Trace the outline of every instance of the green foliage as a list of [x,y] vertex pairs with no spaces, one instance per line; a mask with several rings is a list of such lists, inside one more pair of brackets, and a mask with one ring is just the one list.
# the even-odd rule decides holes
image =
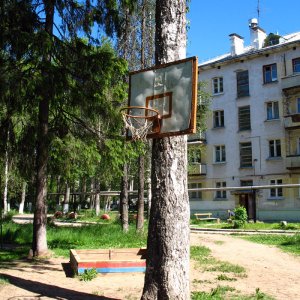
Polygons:
[[3,285],[9,284],[9,280],[6,278],[2,276],[0,276],[0,286]]
[[210,249],[204,246],[191,246],[190,249],[190,255],[191,259],[193,259],[197,261],[203,262],[207,260],[210,255],[211,251]]
[[196,292],[192,293],[192,300],[221,300],[225,299],[225,296],[227,292],[231,292],[235,291],[235,289],[231,287],[227,286],[218,286],[218,287],[213,289],[209,292]]
[[11,221],[14,215],[16,215],[18,212],[15,210],[11,210],[7,212],[4,216],[3,221]]
[[240,292],[229,286],[217,286],[219,287],[213,289],[212,288],[210,292],[196,292],[192,293],[192,300],[222,300],[226,299],[237,300],[273,300],[275,299],[271,297],[262,292],[257,288],[254,294],[250,295],[241,295]]
[[20,259],[26,258],[29,252],[30,247],[29,246],[25,247],[18,247],[10,249],[4,249],[0,250],[0,263],[3,262],[7,262]]
[[238,207],[234,209],[233,226],[235,228],[239,228],[244,227],[247,222],[248,218],[246,208],[241,206]]
[[90,281],[96,278],[97,276],[97,270],[94,268],[90,268],[92,269],[86,269],[85,268],[84,273],[83,273],[78,276],[80,281]]
[[281,37],[281,36],[276,34],[270,33],[266,38],[264,42],[263,48],[264,47],[266,47],[275,45],[279,44],[279,40]]
[[237,281],[237,279],[232,277],[229,277],[225,274],[220,274],[219,276],[218,274],[217,280],[222,281]]
[[233,264],[226,262],[219,262],[219,263],[214,265],[214,266],[207,268],[208,271],[217,271],[225,273],[231,273],[238,274],[245,273],[245,268],[244,268],[241,266],[234,264]]
[[[140,233],[136,233],[135,224],[130,225],[129,232],[125,234],[119,224],[111,223],[107,224],[103,224],[78,227],[64,227],[48,226],[47,231],[47,239],[49,247],[57,255],[69,256],[69,249],[80,249],[115,248],[132,248],[145,247],[146,245],[147,231]],[[32,224],[17,224],[10,222],[3,225],[3,239],[4,243],[16,244],[26,247],[27,255],[32,239]]]
[[211,93],[207,90],[209,90],[208,87],[209,86],[208,82],[199,82],[198,85],[198,89],[197,110],[197,121],[196,123],[198,132],[204,132],[206,129],[206,122],[210,108],[210,104],[212,97]]
[[276,246],[285,251],[296,255],[300,255],[300,233],[291,236],[283,235],[258,235],[260,234],[255,235],[243,236],[242,238],[253,242],[263,244],[272,245]]

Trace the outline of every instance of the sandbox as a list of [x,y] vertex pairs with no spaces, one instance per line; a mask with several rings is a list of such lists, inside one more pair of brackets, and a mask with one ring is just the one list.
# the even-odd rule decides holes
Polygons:
[[88,250],[82,249],[78,250],[70,249],[70,263],[72,268],[76,274],[82,274],[86,269],[90,269],[95,268],[98,273],[112,273],[135,272],[145,272],[146,266],[146,248],[125,248],[123,249],[98,249]]

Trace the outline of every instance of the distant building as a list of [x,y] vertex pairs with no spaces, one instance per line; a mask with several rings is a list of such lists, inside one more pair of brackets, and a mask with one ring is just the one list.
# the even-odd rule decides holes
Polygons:
[[[300,183],[300,32],[287,35],[281,37],[275,34],[268,35],[259,27],[256,19],[251,19],[249,25],[251,42],[250,46],[245,47],[243,38],[236,33],[230,34],[231,46],[230,53],[199,64],[199,81],[206,81],[212,95],[211,111],[207,121],[207,129],[201,153],[196,153],[190,163],[189,172],[189,188],[220,187],[232,187],[256,185],[277,185],[295,183]],[[260,189],[255,194],[250,189],[245,191],[233,191],[221,190],[210,192],[198,191],[190,192],[190,200],[191,212],[200,211],[211,211],[215,216],[226,217],[228,209],[233,209],[239,205],[246,206],[250,220],[256,216],[259,220],[300,220],[300,189],[275,187],[270,189]],[[197,143],[195,136],[189,136],[189,142]]]

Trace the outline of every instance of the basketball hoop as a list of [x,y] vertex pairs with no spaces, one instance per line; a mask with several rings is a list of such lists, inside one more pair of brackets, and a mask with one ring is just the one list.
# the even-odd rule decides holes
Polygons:
[[154,109],[141,106],[129,106],[121,109],[121,113],[125,124],[125,128],[131,132],[131,137],[133,141],[140,140],[144,141],[147,139],[147,135],[153,133],[160,133],[160,116],[158,111]]

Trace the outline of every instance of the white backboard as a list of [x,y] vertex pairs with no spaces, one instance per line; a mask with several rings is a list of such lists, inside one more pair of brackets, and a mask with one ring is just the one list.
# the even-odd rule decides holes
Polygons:
[[[148,69],[130,73],[130,82],[129,101],[128,106],[140,106],[155,109],[159,111],[161,119],[161,124],[160,133],[149,134],[148,138],[154,138],[167,136],[194,133],[196,129],[196,125],[197,73],[197,57],[190,58],[174,62]],[[148,114],[147,110],[132,110],[130,114]]]

